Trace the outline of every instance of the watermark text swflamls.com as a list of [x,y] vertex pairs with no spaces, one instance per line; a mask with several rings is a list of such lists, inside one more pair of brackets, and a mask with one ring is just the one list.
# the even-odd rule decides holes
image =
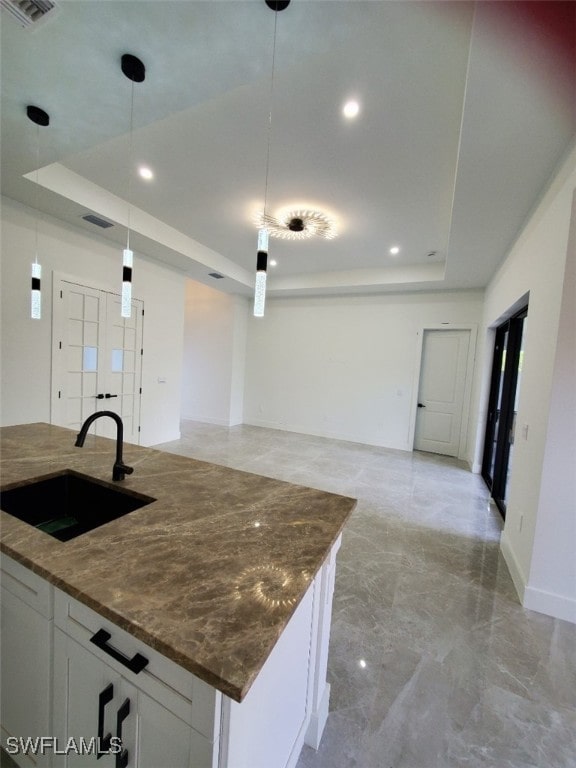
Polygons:
[[13,755],[19,754],[28,755],[42,755],[49,754],[68,755],[72,754],[83,755],[101,755],[110,754],[115,755],[122,753],[122,740],[118,737],[111,737],[106,740],[106,749],[101,749],[100,739],[94,736],[89,739],[71,737],[65,740],[61,740],[53,736],[21,737],[9,736],[6,740],[6,753]]

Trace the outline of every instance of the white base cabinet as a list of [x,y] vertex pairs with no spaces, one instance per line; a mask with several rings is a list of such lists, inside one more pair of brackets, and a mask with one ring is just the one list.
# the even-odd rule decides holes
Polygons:
[[[53,740],[40,756],[33,757],[8,750],[18,765],[55,768],[294,768],[304,742],[317,749],[328,713],[329,687],[325,680],[336,553],[340,544],[339,539],[295,612],[242,704],[235,702],[68,595],[8,558],[3,557],[3,567],[41,595],[44,602],[43,612],[24,601],[26,589],[2,589],[2,735],[5,748],[8,737],[51,736]],[[147,661],[139,671],[128,668],[138,655]],[[104,631],[104,648],[94,643],[94,636]]]
[[[33,741],[51,733],[52,631],[53,589],[48,583],[12,559],[3,557],[1,561],[1,615],[0,619],[1,637],[0,649],[1,663],[1,674],[0,681],[1,743],[3,748],[12,751],[14,738],[30,737]],[[31,749],[28,754],[13,755],[14,760],[21,766],[49,768],[51,764],[51,754],[35,754]]]
[[[192,731],[189,725],[148,694],[129,682],[91,652],[56,628],[54,665],[55,679],[54,733],[64,754],[54,756],[54,768],[76,768],[82,766],[98,765],[102,768],[136,767],[141,768],[179,768],[196,764],[199,756],[205,761],[206,749],[196,747],[192,758]],[[82,750],[85,745],[88,756],[75,753],[75,748]],[[75,746],[71,751],[65,747],[72,740]]]

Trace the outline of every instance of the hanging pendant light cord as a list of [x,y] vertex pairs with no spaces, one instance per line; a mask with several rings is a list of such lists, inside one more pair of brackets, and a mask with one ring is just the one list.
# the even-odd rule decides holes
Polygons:
[[278,11],[276,10],[274,14],[274,30],[273,41],[272,64],[270,83],[269,108],[269,113],[267,135],[267,146],[265,172],[265,188],[264,197],[263,220],[264,226],[266,219],[268,189],[268,183],[270,156],[272,125],[272,115],[273,99],[275,68],[276,44]]
[[40,155],[40,126],[38,123],[36,126],[36,178],[35,201],[37,212],[35,218],[35,263],[38,264],[38,219],[39,197],[39,177]]
[[131,211],[132,176],[133,154],[133,125],[134,103],[134,81],[131,79],[131,96],[130,115],[129,138],[128,165],[127,195],[128,205],[127,228],[127,249],[130,250]]

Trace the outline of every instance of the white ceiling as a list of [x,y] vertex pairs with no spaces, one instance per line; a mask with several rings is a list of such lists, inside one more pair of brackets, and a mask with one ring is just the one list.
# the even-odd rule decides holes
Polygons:
[[[575,3],[431,2],[360,0],[294,0],[278,17],[267,208],[270,214],[288,205],[317,208],[335,217],[340,235],[335,240],[270,241],[270,254],[279,264],[269,270],[269,293],[285,295],[483,287],[497,268],[576,134],[574,49]],[[263,207],[274,17],[263,0],[77,0],[59,3],[58,13],[33,29],[23,29],[3,13],[1,30],[2,138],[2,194],[123,244],[129,215],[135,254],[160,260],[220,290],[250,294],[254,279],[257,236],[252,214]],[[129,175],[130,97],[134,87],[133,161],[149,165],[156,174],[151,183]],[[146,64],[146,81],[133,86],[120,71],[121,54],[135,53]],[[25,117],[26,104],[39,105],[51,115],[50,127],[39,129]],[[353,96],[362,104],[358,118],[349,122],[340,114],[343,103]],[[104,231],[80,219],[92,211],[116,223]],[[226,277],[216,282],[207,275],[214,270]],[[388,254],[392,244],[401,247],[398,256]]]

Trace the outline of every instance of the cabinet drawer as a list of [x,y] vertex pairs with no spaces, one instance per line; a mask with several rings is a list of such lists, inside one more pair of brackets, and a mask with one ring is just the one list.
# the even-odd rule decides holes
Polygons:
[[46,618],[51,619],[53,615],[53,587],[46,580],[34,573],[28,568],[3,553],[0,557],[0,574],[2,587]]
[[[161,703],[171,712],[212,741],[218,737],[220,717],[221,694],[195,676],[99,614],[60,590],[55,588],[54,609],[54,623],[69,636],[73,638],[129,681]],[[149,661],[140,672],[136,673],[92,642],[91,638],[101,629],[111,634],[107,644],[129,659],[139,653]]]

